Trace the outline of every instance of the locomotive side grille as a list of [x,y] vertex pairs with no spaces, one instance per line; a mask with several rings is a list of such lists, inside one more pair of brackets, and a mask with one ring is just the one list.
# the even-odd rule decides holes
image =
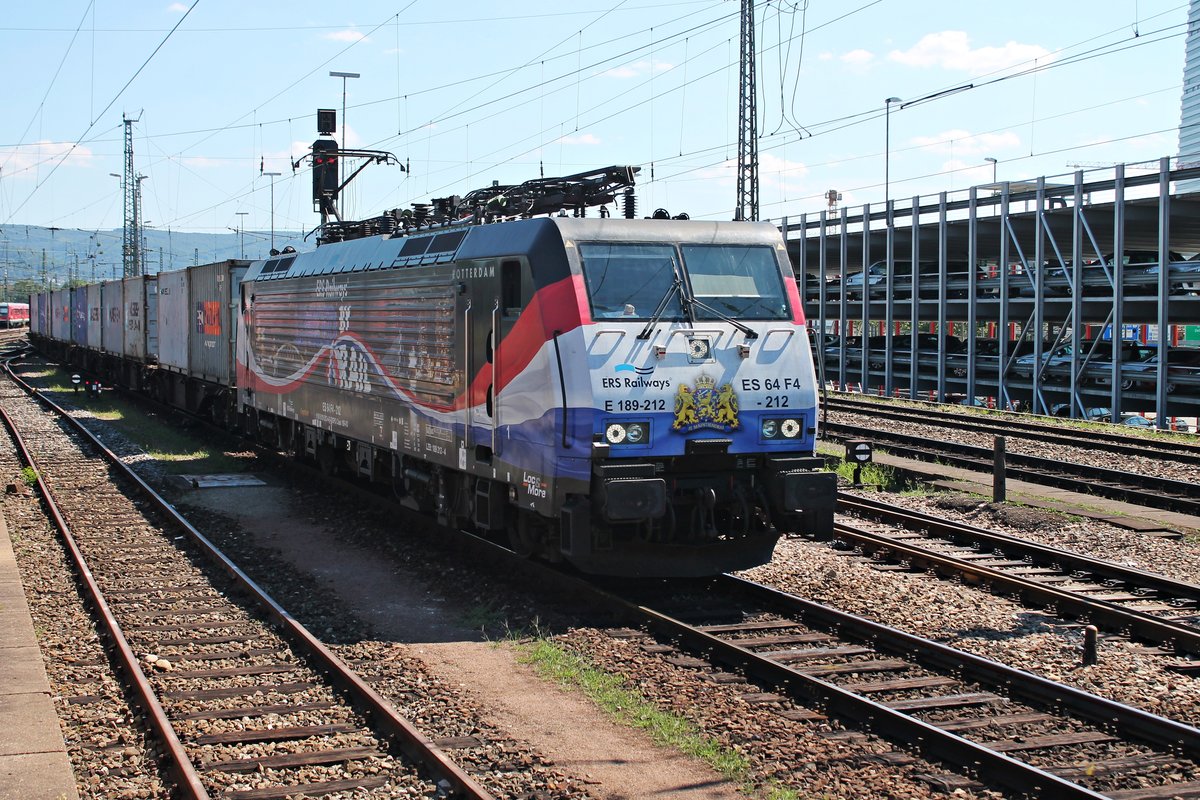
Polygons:
[[634,478],[652,478],[655,474],[655,466],[651,463],[616,463],[596,466],[596,474],[603,479]]

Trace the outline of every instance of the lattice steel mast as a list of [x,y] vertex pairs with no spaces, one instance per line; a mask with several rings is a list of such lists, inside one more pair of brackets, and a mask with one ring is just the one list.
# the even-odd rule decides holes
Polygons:
[[146,176],[136,175],[134,171],[133,150],[133,123],[139,120],[127,118],[123,115],[125,129],[124,136],[124,170],[122,185],[124,198],[123,261],[123,277],[134,277],[144,274],[144,256],[142,242],[142,229],[140,216],[141,194],[141,182]]
[[759,209],[759,187],[757,141],[756,87],[754,28],[754,0],[741,0],[740,71],[737,201],[734,220],[758,221]]

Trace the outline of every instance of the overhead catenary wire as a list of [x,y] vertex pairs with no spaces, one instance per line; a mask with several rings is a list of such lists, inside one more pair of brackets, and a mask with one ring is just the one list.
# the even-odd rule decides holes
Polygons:
[[[685,148],[681,137],[681,141],[677,147],[667,147],[674,151],[667,154],[661,153],[653,149],[645,161],[653,160],[658,167],[655,178],[659,181],[670,180],[675,170],[669,168],[672,163],[681,164],[688,158],[694,158],[699,151],[690,151]],[[585,126],[589,124],[594,124],[599,120],[611,119],[618,116],[622,113],[628,113],[633,108],[627,104],[624,110],[620,109],[614,110],[612,114],[607,116],[598,116],[594,110],[590,115],[586,109],[581,109],[580,125]],[[485,155],[481,155],[476,136],[475,151],[471,156],[472,168],[472,174],[478,174],[482,170],[488,169]],[[553,120],[547,120],[540,126],[542,130],[550,132],[543,142],[548,143],[556,139],[555,135],[559,130],[559,126],[555,124]],[[828,119],[814,123],[824,129],[833,128],[844,130],[846,126],[839,124],[830,124],[837,121]],[[874,118],[869,110],[853,115],[843,115],[856,118],[859,123],[866,123]],[[655,97],[661,99],[666,96],[659,88],[666,85],[659,80],[663,78],[663,73],[658,73],[653,79],[660,82],[655,84]],[[468,114],[463,118],[464,124],[474,125],[479,124],[481,114],[477,112]],[[654,39],[656,51],[665,48],[665,37],[660,37],[656,35]],[[538,79],[531,83],[539,87],[539,92],[543,98],[546,87],[543,80]],[[505,153],[507,157],[504,162],[497,159],[497,163],[511,162],[520,158],[522,154],[518,153],[514,156],[509,156]],[[493,137],[497,153],[503,153],[503,142]],[[792,136],[783,140],[781,144],[785,146],[790,142],[796,141],[796,132],[792,131]],[[255,123],[261,131],[263,127],[274,123],[265,119]],[[181,135],[168,132],[155,132],[155,137],[161,140],[167,135]],[[387,21],[399,27],[401,22],[393,14]],[[790,56],[781,52],[780,57],[784,64],[790,63]],[[586,76],[586,72],[574,74],[576,81],[580,81]],[[543,60],[539,60],[539,71],[543,74],[537,77],[541,78],[545,73],[545,68],[542,64]],[[688,80],[683,83],[683,87],[696,86],[695,82]],[[690,42],[688,56],[697,48],[693,47],[697,42]],[[803,48],[803,39],[796,39],[795,44]],[[191,148],[180,152],[191,153],[195,151],[195,143]],[[686,78],[692,78],[693,70],[686,70]],[[229,158],[228,156],[214,155],[207,155],[203,157]],[[786,41],[790,44],[784,46],[791,46],[794,38],[789,36]],[[395,99],[390,97],[387,101],[394,102],[401,97],[398,93]],[[586,53],[590,48],[585,42],[582,52]],[[290,116],[285,119],[289,120],[303,117],[296,114],[294,118]],[[681,88],[681,99],[686,99],[687,96]],[[406,104],[410,94],[406,93],[403,97]],[[685,59],[685,64],[691,62],[694,67],[694,61],[690,59]],[[411,91],[412,95],[422,90],[418,88]],[[793,23],[797,22],[796,13],[793,12]],[[1042,70],[1046,65],[1040,64],[1035,67]],[[551,59],[544,59],[546,66],[550,63]],[[426,129],[426,136],[431,137],[430,131]],[[627,10],[631,7],[627,5],[621,10]],[[786,6],[794,10],[796,5]],[[660,141],[655,146],[666,144]],[[1146,33],[1142,31],[1141,36],[1146,37]],[[688,4],[692,7],[700,4]],[[1109,49],[1113,45],[1104,45]],[[1060,61],[1060,64],[1065,64],[1065,61]],[[799,28],[803,31],[804,25]],[[1123,30],[1128,30],[1126,25]],[[689,37],[684,37],[685,42]],[[451,163],[452,159],[446,162]],[[385,101],[374,101],[378,102],[387,102]],[[707,4],[703,4],[707,8]]]
[[122,87],[113,97],[96,118],[91,121],[85,130],[55,164],[45,179],[40,179],[19,206],[11,212],[5,220],[5,224],[10,223],[14,215],[21,210],[70,155],[95,125],[98,120],[113,106],[182,24],[201,0],[194,0],[181,17]]

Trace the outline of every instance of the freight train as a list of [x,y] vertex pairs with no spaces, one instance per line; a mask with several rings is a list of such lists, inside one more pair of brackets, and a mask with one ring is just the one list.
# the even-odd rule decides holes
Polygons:
[[[586,572],[626,576],[697,576],[767,563],[781,530],[831,532],[836,483],[815,453],[818,385],[797,287],[780,233],[769,224],[574,216],[531,216],[524,210],[429,221],[393,214],[390,229],[333,227],[316,251],[280,253],[259,261],[230,261],[33,295],[33,342],[73,367],[204,415],[333,471],[392,486],[404,504],[449,524],[508,539],[518,552],[569,563]],[[494,191],[476,210],[496,208]]]

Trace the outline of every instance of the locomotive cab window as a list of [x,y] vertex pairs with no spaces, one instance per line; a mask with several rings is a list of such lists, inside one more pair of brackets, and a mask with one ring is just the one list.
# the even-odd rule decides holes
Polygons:
[[[766,246],[716,245],[683,245],[681,249],[693,296],[702,303],[723,314],[739,319],[789,319],[789,310],[782,277],[774,249]],[[694,310],[698,319],[717,319],[712,312],[701,305]]]
[[501,280],[501,306],[504,316],[509,317],[519,316],[524,304],[522,288],[522,265],[520,261],[511,260],[502,262],[500,274]]
[[672,290],[678,278],[676,251],[672,245],[634,244],[606,244],[589,243],[580,245],[583,269],[590,297],[593,319],[650,319],[665,300],[665,310],[660,318],[666,320],[684,319],[680,293]]

